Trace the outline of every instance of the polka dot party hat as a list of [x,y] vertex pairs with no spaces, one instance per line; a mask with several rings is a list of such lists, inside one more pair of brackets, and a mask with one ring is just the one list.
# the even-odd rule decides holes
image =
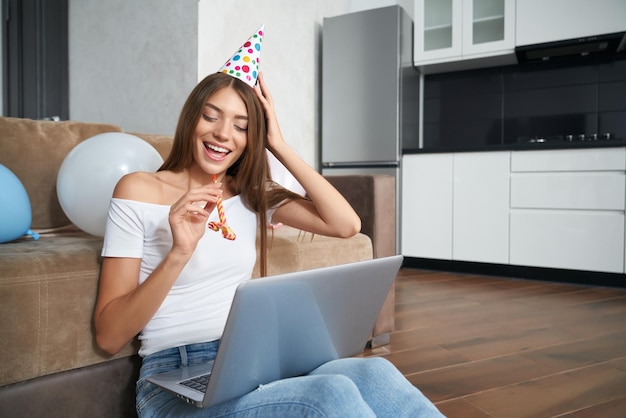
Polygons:
[[264,23],[235,53],[218,71],[230,75],[243,81],[252,87],[256,84],[259,68],[259,60],[264,32]]

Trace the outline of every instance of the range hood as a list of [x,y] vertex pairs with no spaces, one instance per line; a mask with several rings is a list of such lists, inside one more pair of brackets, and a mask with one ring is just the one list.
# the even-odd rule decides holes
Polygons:
[[613,59],[616,53],[623,51],[626,40],[626,32],[615,33],[579,38],[568,40],[516,47],[515,51],[517,58],[519,64],[526,64],[546,62],[581,61],[592,60],[605,61],[609,61]]

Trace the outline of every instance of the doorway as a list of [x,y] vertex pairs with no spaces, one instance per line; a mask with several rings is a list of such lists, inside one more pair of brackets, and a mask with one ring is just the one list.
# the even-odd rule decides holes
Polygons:
[[2,16],[3,44],[3,109],[5,116],[36,119],[69,120],[69,75],[68,42],[68,0],[3,0]]

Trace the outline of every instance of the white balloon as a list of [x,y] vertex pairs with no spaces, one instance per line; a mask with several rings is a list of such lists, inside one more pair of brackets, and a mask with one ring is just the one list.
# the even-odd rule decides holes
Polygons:
[[270,173],[272,180],[289,190],[302,196],[306,194],[305,190],[295,178],[279,160],[269,151],[267,151],[268,160],[270,169]]
[[111,197],[115,186],[121,177],[128,173],[140,171],[155,172],[164,161],[156,149],[147,142],[137,136],[118,132],[110,132],[96,135],[83,141],[73,148],[65,158],[60,168],[57,179],[57,193],[60,205],[66,215],[74,224],[87,233],[98,236],[104,236],[107,214]]

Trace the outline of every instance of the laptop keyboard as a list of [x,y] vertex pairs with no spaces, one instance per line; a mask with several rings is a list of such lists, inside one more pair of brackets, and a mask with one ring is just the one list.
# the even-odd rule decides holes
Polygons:
[[195,377],[181,382],[179,383],[183,385],[202,393],[206,392],[207,387],[210,374],[211,373]]

